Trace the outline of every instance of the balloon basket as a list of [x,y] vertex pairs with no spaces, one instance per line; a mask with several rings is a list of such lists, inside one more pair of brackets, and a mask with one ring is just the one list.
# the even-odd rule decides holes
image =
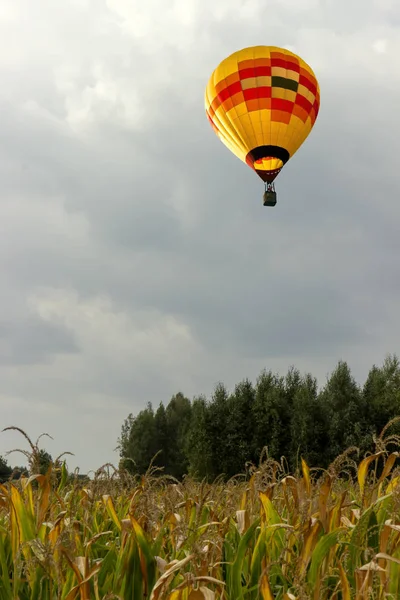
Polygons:
[[273,184],[269,184],[266,187],[263,197],[263,205],[268,207],[272,207],[276,205],[277,201],[277,195],[275,190]]

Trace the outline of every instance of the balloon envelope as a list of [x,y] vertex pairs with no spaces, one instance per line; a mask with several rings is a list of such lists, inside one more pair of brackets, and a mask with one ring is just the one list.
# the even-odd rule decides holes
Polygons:
[[207,116],[217,136],[234,154],[254,170],[264,182],[271,183],[277,176],[283,167],[304,142],[314,125],[319,111],[320,101],[320,91],[319,84],[311,67],[297,55],[285,49],[273,46],[255,46],[242,49],[225,58],[212,73],[205,91],[205,107]]

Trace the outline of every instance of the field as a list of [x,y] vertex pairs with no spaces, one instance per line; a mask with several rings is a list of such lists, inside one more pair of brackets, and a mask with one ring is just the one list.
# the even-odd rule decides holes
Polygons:
[[391,445],[378,438],[376,453],[358,459],[353,448],[341,456],[324,472],[311,470],[301,459],[298,473],[286,474],[284,464],[265,458],[245,475],[226,482],[201,483],[189,478],[177,483],[151,469],[145,476],[135,478],[106,466],[99,471],[94,479],[83,485],[68,476],[65,466],[0,486],[0,600],[55,600],[158,599],[301,600],[356,600],[400,598],[400,474],[395,439]]

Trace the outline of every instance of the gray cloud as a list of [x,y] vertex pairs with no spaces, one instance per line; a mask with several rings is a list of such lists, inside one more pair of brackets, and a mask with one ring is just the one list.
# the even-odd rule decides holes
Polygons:
[[[209,393],[220,378],[232,387],[241,377],[255,377],[264,366],[285,372],[291,363],[316,374],[321,383],[340,357],[348,361],[360,381],[374,361],[380,363],[386,352],[395,352],[399,330],[397,260],[400,243],[396,225],[400,215],[398,169],[398,10],[387,3],[318,3],[313,0],[274,2],[232,0],[206,4],[193,0],[167,10],[161,1],[139,6],[123,0],[76,0],[56,11],[50,1],[14,3],[9,0],[0,16],[2,93],[0,99],[0,180],[0,267],[2,280],[0,342],[0,406],[4,423],[25,426],[33,436],[47,430],[56,438],[47,448],[54,454],[69,449],[77,454],[69,463],[87,469],[117,458],[113,452],[123,419],[150,401],[159,404],[180,389],[189,395]],[[204,115],[203,95],[207,77],[220,59],[241,46],[259,43],[283,44],[302,54],[314,67],[321,84],[321,111],[313,133],[277,179],[278,205],[270,211],[262,207],[262,182],[216,139]],[[16,444],[10,433],[0,438],[0,454]]]
[[65,329],[53,324],[43,323],[40,319],[36,318],[29,319],[25,318],[15,322],[0,322],[0,364],[4,365],[8,364],[19,365],[32,365],[47,361],[51,357],[59,353],[66,353],[77,352],[78,348],[75,343],[73,334],[67,332]]

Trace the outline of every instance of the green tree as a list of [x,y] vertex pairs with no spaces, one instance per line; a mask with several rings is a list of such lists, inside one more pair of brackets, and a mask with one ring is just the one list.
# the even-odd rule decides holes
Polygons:
[[5,458],[1,456],[0,457],[0,483],[3,483],[7,481],[10,477],[12,473],[12,469]]
[[165,472],[169,473],[170,457],[169,444],[168,425],[166,411],[163,403],[160,403],[154,417],[154,444],[157,452],[160,452],[154,462],[155,465],[164,468]]
[[279,457],[285,456],[290,465],[293,462],[290,451],[292,442],[292,430],[293,416],[296,409],[296,402],[299,393],[303,386],[303,380],[299,370],[292,365],[288,370],[287,374],[278,387],[280,391],[280,400],[278,404],[279,419],[280,425],[279,450]]
[[224,384],[220,382],[215,386],[208,409],[209,419],[209,425],[208,429],[212,468],[210,477],[215,478],[222,474],[227,474],[229,470],[229,465],[230,459],[225,441],[226,441],[226,433],[229,404],[229,394]]
[[330,463],[345,450],[351,446],[362,447],[365,442],[365,437],[367,430],[366,402],[360,388],[355,381],[347,363],[340,360],[320,394],[320,401],[323,406],[327,416],[327,437],[329,444],[329,449],[326,453]]
[[191,475],[203,479],[210,480],[213,474],[212,448],[210,442],[211,436],[210,417],[210,413],[206,398],[202,396],[193,399],[190,425],[186,435],[185,446],[185,453],[188,459],[189,464],[188,471]]
[[253,442],[253,420],[252,409],[255,397],[255,391],[251,382],[247,378],[235,386],[234,392],[229,398],[227,404],[227,411],[223,445],[219,451],[226,455],[225,461],[226,467],[226,475],[230,477],[244,472],[246,463],[251,458],[251,454]]
[[257,380],[252,411],[252,419],[254,432],[253,437],[253,444],[252,459],[257,463],[264,448],[267,447],[269,456],[278,459],[280,456],[282,432],[281,411],[282,413],[282,399],[285,393],[283,378],[276,376],[270,371],[263,370]]
[[166,409],[166,418],[168,441],[168,473],[179,480],[188,472],[189,462],[185,450],[185,442],[190,425],[191,417],[191,401],[180,392],[172,397]]
[[[380,368],[374,365],[370,370],[366,381],[363,388],[363,396],[365,401],[369,432],[378,436],[389,421],[395,417],[400,415],[400,366],[399,361],[396,355],[388,355]],[[390,433],[400,433],[400,425],[396,424],[390,429]]]
[[157,448],[154,421],[154,412],[151,403],[148,403],[146,409],[140,411],[135,418],[130,414],[123,424],[121,435],[118,444],[122,466],[130,472],[134,474],[145,474],[157,452]]
[[[340,360],[322,390],[318,392],[317,380],[309,372],[303,376],[293,365],[284,376],[264,370],[258,376],[255,387],[249,379],[243,379],[230,395],[222,382],[217,384],[209,401],[203,396],[195,398],[192,403],[182,393],[174,394],[165,409],[161,402],[155,414],[150,404],[134,418],[131,413],[122,425],[119,447],[122,462],[132,459],[135,466],[129,470],[143,474],[158,451],[155,464],[165,467],[165,472],[179,479],[187,473],[210,480],[222,475],[228,477],[243,473],[247,462],[258,463],[263,449],[267,447],[269,456],[279,461],[284,456],[291,470],[298,468],[300,456],[304,458],[310,466],[327,468],[332,461],[351,446],[359,447],[362,454],[373,448],[373,435],[379,435],[389,421],[400,414],[400,363],[396,356],[388,356],[380,368],[373,366],[363,387],[357,384],[347,363]],[[389,434],[400,434],[400,423],[392,426]]]
[[293,470],[299,467],[299,461],[302,456],[310,466],[328,467],[329,462],[328,454],[329,444],[326,433],[328,428],[328,421],[324,406],[319,400],[317,380],[310,374],[306,374],[301,380],[299,385],[295,391],[291,411],[290,440],[289,448],[290,466]]
[[128,457],[129,453],[130,445],[130,436],[132,427],[135,419],[132,413],[130,413],[123,423],[121,428],[121,432],[120,436],[117,441],[117,445],[116,450],[119,450],[119,453],[122,460]]

